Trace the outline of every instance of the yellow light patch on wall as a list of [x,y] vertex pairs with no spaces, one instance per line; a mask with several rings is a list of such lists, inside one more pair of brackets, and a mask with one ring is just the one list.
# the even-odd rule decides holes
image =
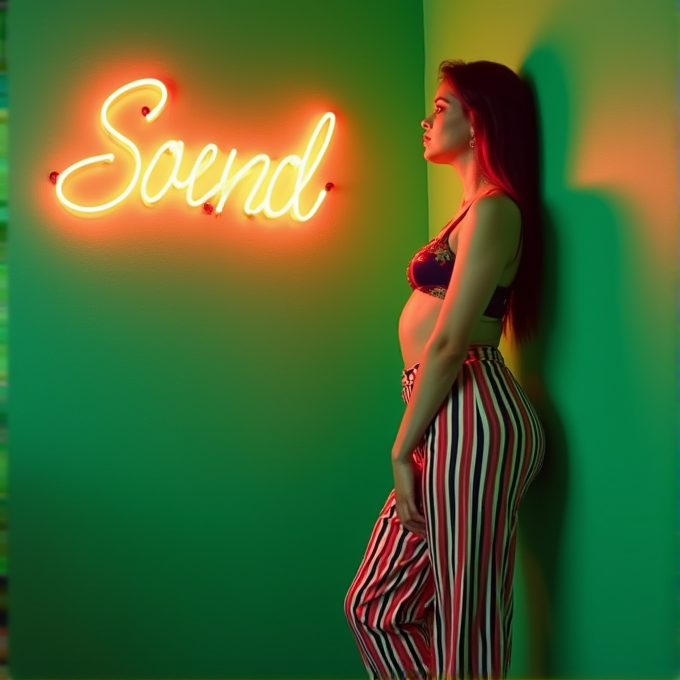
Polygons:
[[[172,187],[185,191],[186,203],[193,208],[217,198],[217,204],[210,208],[219,216],[233,188],[254,170],[259,172],[251,190],[244,202],[243,209],[247,215],[255,215],[261,212],[270,218],[278,218],[287,213],[296,221],[307,221],[318,211],[332,185],[328,183],[319,192],[309,210],[303,211],[300,204],[301,195],[310,182],[329,147],[335,126],[335,114],[326,112],[317,123],[302,156],[294,154],[286,156],[268,177],[272,162],[269,156],[263,153],[257,154],[236,171],[233,169],[238,151],[234,148],[229,152],[220,179],[205,192],[197,196],[196,183],[213,165],[219,156],[219,148],[215,143],[206,144],[198,154],[191,170],[185,180],[179,177],[180,169],[185,153],[184,141],[169,140],[160,145],[142,175],[143,162],[138,146],[118,131],[109,121],[108,110],[118,100],[134,90],[150,88],[160,93],[160,100],[153,108],[145,107],[142,112],[148,122],[154,121],[164,109],[168,96],[166,87],[160,80],[149,78],[130,82],[112,93],[103,104],[100,115],[101,126],[108,135],[130,153],[134,161],[133,175],[125,189],[116,197],[104,203],[95,205],[82,205],[67,197],[63,184],[73,173],[87,169],[94,165],[114,163],[115,155],[111,153],[89,157],[75,163],[56,176],[56,191],[59,202],[70,211],[81,216],[99,216],[116,207],[133,192],[141,176],[140,197],[145,205],[152,206],[160,201]],[[165,180],[154,194],[149,188],[152,183],[152,175],[160,175],[168,171],[160,165],[165,154],[172,156],[173,162]],[[265,196],[257,203],[263,188]],[[291,187],[291,169],[295,176]],[[283,174],[285,181],[279,181]],[[282,196],[284,187],[288,189]]]

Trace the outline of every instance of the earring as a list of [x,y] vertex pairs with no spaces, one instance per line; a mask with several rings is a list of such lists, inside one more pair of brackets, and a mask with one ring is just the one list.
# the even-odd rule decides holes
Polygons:
[[474,148],[475,142],[474,136],[473,138],[471,138],[469,142],[469,146],[472,148]]

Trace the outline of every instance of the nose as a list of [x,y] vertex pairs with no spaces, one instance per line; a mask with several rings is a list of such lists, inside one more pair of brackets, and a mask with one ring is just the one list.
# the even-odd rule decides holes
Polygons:
[[431,126],[430,117],[428,117],[422,120],[421,123],[421,127],[426,130],[430,130]]

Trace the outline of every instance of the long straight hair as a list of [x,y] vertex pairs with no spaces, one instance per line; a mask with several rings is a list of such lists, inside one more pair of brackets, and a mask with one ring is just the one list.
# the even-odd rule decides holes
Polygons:
[[503,334],[507,337],[509,326],[517,343],[522,344],[531,339],[538,330],[541,301],[543,250],[542,220],[539,187],[538,135],[536,108],[531,89],[514,71],[502,64],[488,61],[466,62],[459,60],[441,62],[439,69],[440,81],[445,81],[461,104],[463,112],[470,121],[475,132],[474,154],[482,175],[487,181],[502,188],[520,208],[522,223],[521,237],[522,249],[518,270],[512,286],[509,302],[502,323]]

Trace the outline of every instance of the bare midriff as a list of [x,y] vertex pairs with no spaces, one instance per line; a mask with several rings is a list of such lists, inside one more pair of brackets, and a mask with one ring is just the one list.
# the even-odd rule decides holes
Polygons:
[[[444,301],[438,298],[418,290],[413,290],[401,313],[398,328],[400,347],[405,368],[410,368],[421,361],[425,348],[432,334]],[[502,332],[502,320],[483,316],[475,323],[470,340],[470,346],[483,345],[499,346]],[[520,258],[519,256],[506,266],[498,283],[501,286],[509,286],[515,278]],[[457,253],[457,245],[459,224],[449,235],[449,247],[453,253]],[[463,224],[467,216],[458,223]]]

